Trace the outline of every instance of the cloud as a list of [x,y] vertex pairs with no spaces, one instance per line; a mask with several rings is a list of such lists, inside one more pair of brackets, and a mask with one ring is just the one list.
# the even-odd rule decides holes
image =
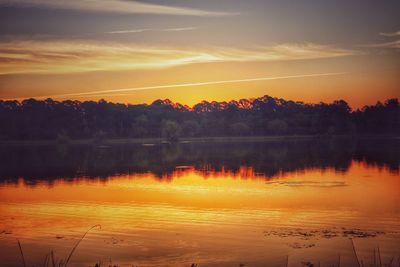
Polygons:
[[147,28],[139,29],[121,30],[120,30],[105,32],[107,34],[123,34],[134,33],[153,32],[172,32],[189,31],[199,29],[196,27],[183,27],[179,28],[173,28],[155,29]]
[[400,40],[396,40],[396,41],[387,42],[383,43],[370,44],[362,45],[363,47],[374,48],[378,48],[395,49],[400,49]]
[[0,42],[0,74],[27,73],[72,73],[94,71],[105,71],[166,68],[182,65],[199,63],[220,62],[242,62],[301,60],[347,56],[356,54],[359,52],[315,44],[286,44],[245,48],[219,47],[188,48],[170,47],[160,47],[142,46],[131,44],[112,43],[91,41],[69,41],[59,40],[57,41],[20,41]]
[[393,37],[400,36],[400,31],[396,31],[398,32],[385,32],[387,33],[383,32],[379,33],[379,35],[387,37]]
[[226,61],[272,61],[295,60],[313,59],[337,57],[347,56],[359,54],[361,52],[329,46],[310,43],[303,43],[299,44],[295,43],[290,43],[288,44],[281,44],[265,46],[257,46],[250,50],[248,49],[235,49],[233,48],[219,49],[213,53]]
[[[392,49],[400,49],[400,40],[395,40],[393,41],[386,42],[382,43],[378,43],[368,44],[361,45],[361,47],[373,48]],[[390,38],[393,37],[399,37],[400,35],[400,31],[396,31],[398,32],[383,32],[379,33],[379,35]],[[395,39],[399,39],[397,38],[392,38],[392,40]]]
[[191,16],[227,16],[236,15],[239,13],[219,12],[211,11],[189,8],[163,5],[147,3],[143,3],[138,1],[114,0],[36,0],[0,0],[0,5],[5,6],[28,7],[40,7],[56,9],[64,9],[93,12],[107,12],[116,13],[135,14],[133,13],[142,14],[176,15]]

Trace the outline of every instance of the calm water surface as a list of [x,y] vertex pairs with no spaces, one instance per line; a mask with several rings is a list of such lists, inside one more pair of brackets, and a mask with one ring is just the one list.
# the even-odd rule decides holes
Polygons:
[[366,266],[374,261],[374,253],[379,247],[382,263],[393,261],[393,266],[399,266],[400,244],[400,186],[399,163],[400,142],[395,140],[311,140],[297,141],[254,143],[193,143],[169,145],[60,146],[2,146],[0,150],[0,266],[22,266],[16,239],[20,240],[28,266],[42,264],[46,255],[53,249],[59,258],[66,258],[70,250],[88,228],[99,223],[101,227],[92,230],[81,243],[72,258],[69,266],[91,266],[100,261],[117,263],[122,266],[189,266],[194,262],[202,266],[285,266],[288,258],[290,266],[301,266],[302,262],[320,262],[321,266],[332,266],[340,256],[341,266],[357,266],[350,238],[354,241],[356,252]]

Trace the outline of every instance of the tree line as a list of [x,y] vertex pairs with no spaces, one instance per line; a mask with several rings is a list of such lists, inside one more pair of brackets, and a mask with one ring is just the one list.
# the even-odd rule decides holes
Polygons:
[[64,137],[75,139],[96,138],[153,138],[164,137],[172,140],[181,137],[245,136],[282,135],[311,135],[374,134],[400,134],[400,111],[398,99],[389,99],[384,102],[354,110],[344,101],[340,100],[328,103],[309,104],[264,96],[256,99],[243,99],[238,101],[222,102],[211,102],[203,101],[191,107],[167,100],[157,100],[150,104],[128,105],[108,102],[104,100],[97,101],[56,101],[52,99],[41,100],[29,99],[21,101],[0,101],[0,139],[6,140],[13,139],[33,140],[38,139],[53,139]]

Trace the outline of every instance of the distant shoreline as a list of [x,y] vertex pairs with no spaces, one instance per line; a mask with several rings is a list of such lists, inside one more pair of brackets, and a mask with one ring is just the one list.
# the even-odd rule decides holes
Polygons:
[[65,142],[61,142],[56,139],[26,140],[0,140],[0,145],[99,145],[97,146],[105,145],[128,144],[156,145],[161,144],[171,144],[175,143],[179,144],[186,143],[222,142],[271,142],[295,140],[326,139],[387,139],[400,140],[400,136],[396,135],[367,135],[362,135],[290,135],[268,136],[227,136],[205,137],[181,137],[175,142],[171,142],[166,138],[106,138],[100,142],[96,142],[95,139],[72,139]]

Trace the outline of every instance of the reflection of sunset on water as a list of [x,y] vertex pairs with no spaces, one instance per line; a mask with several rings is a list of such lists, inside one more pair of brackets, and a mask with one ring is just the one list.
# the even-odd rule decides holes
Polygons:
[[400,0],[317,1],[271,0],[0,0],[0,267],[322,267],[400,267],[400,27],[399,20]]
[[[50,185],[46,182],[41,182],[33,186],[27,185],[21,180],[16,184],[4,184],[0,187],[1,219],[0,230],[12,231],[10,235],[3,234],[1,241],[12,249],[15,238],[28,242],[34,247],[46,241],[45,247],[51,245],[59,247],[59,251],[67,250],[74,237],[90,225],[101,224],[102,230],[94,231],[83,246],[85,253],[93,256],[94,262],[105,245],[108,254],[119,255],[117,249],[126,249],[125,254],[128,262],[135,262],[146,251],[162,254],[166,261],[168,256],[163,254],[173,241],[160,237],[174,233],[186,236],[182,240],[178,265],[185,261],[185,255],[191,251],[186,242],[196,242],[195,248],[205,261],[222,261],[232,247],[250,247],[256,255],[261,243],[268,248],[273,245],[278,254],[289,253],[291,246],[298,246],[295,236],[282,240],[272,234],[266,238],[262,232],[273,229],[306,229],[314,231],[324,229],[353,229],[355,225],[363,231],[376,231],[400,233],[399,216],[400,212],[398,190],[400,183],[398,175],[388,170],[354,161],[346,172],[339,172],[330,168],[323,170],[315,168],[289,173],[268,179],[256,175],[252,168],[242,167],[236,173],[228,171],[199,171],[189,166],[177,168],[167,180],[161,180],[151,174],[114,176],[107,179],[76,179],[72,181],[56,180]],[[206,256],[208,248],[202,247],[198,240],[207,243],[212,242],[219,234],[223,239],[220,253]],[[399,243],[399,239],[387,234],[375,238],[383,247]],[[108,237],[111,241],[93,249],[88,245]],[[322,237],[322,241],[308,240],[305,245],[328,242]],[[341,238],[335,238],[335,242],[328,243],[324,246],[332,247]],[[257,255],[253,260],[266,259]],[[212,224],[213,234],[208,233]],[[368,242],[359,245],[369,247]],[[148,238],[158,241],[149,243]],[[320,252],[329,254],[329,250]],[[290,242],[289,248],[285,243]]]

